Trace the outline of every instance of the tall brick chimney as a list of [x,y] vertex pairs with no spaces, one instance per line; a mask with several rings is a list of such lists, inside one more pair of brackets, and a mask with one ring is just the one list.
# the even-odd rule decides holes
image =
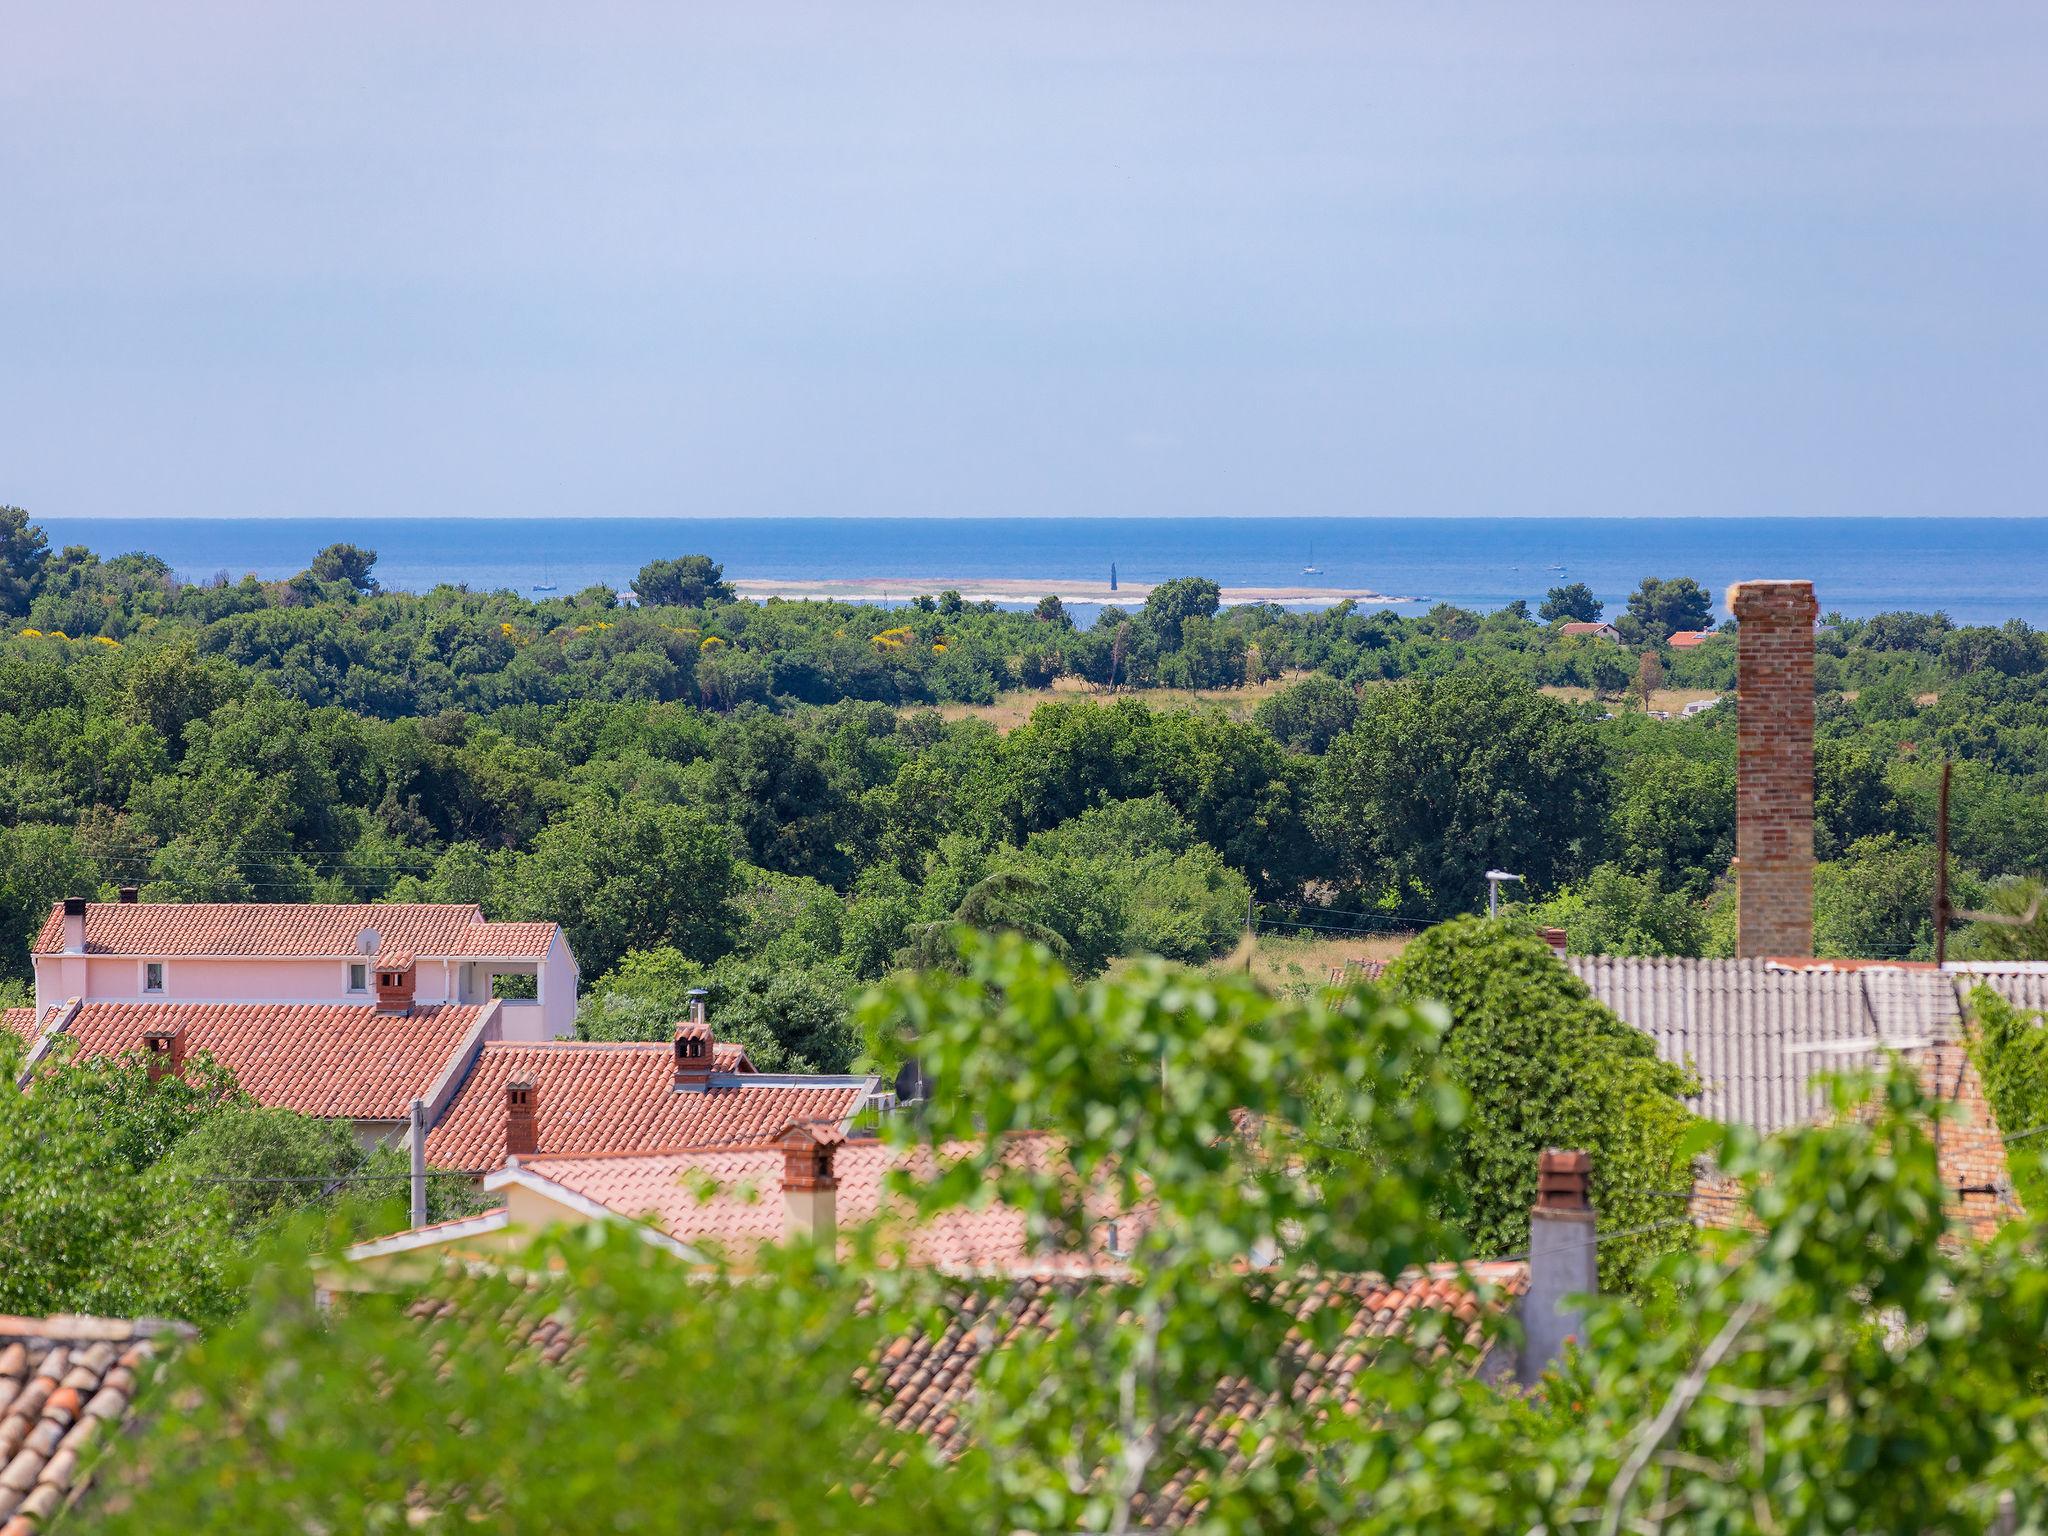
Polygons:
[[1741,957],[1810,957],[1813,952],[1813,842],[1814,624],[1818,609],[1811,581],[1751,581],[1735,585],[1728,602],[1738,622],[1737,954]]
[[536,1085],[531,1080],[508,1081],[505,1090],[505,1148],[508,1155],[530,1155],[538,1153]]

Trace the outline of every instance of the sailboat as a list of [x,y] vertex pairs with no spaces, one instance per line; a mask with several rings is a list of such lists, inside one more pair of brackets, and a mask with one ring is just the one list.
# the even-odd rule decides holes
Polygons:
[[550,593],[557,590],[556,584],[552,580],[548,562],[544,556],[543,567],[543,581],[532,585],[531,590],[537,593]]
[[1313,549],[1313,541],[1309,545],[1308,563],[1302,569],[1302,574],[1320,574],[1320,567],[1315,564]]

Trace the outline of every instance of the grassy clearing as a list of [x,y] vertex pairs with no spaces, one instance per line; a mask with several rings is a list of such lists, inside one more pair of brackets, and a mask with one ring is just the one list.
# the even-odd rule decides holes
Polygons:
[[1212,962],[1205,968],[1213,972],[1232,971],[1248,974],[1268,986],[1323,985],[1352,961],[1386,961],[1397,957],[1413,935],[1389,933],[1384,935],[1307,938],[1264,934],[1242,940],[1233,952]]
[[[1414,934],[1394,933],[1381,935],[1337,938],[1286,937],[1274,934],[1243,938],[1232,951],[1197,968],[1209,974],[1248,974],[1270,990],[1330,984],[1333,973],[1344,972],[1349,961],[1389,961],[1399,954]],[[1111,962],[1106,973],[1113,978],[1137,957],[1127,957]]]
[[1062,677],[1046,688],[1004,692],[990,705],[949,703],[936,706],[945,719],[982,718],[1005,733],[1026,723],[1040,704],[1056,700],[1083,700],[1105,704],[1132,697],[1156,709],[1199,707],[1220,709],[1235,719],[1247,719],[1261,702],[1307,674],[1292,673],[1275,680],[1230,689],[1192,690],[1158,688],[1123,690],[1113,694],[1075,678]]
[[[1722,697],[1722,691],[1697,689],[1658,689],[1653,691],[1650,709],[1665,710],[1676,717],[1688,703]],[[1594,692],[1588,688],[1563,685],[1548,685],[1541,688],[1541,692],[1572,702],[1603,702],[1603,706],[1621,714],[1628,706],[1620,699],[1597,701]]]

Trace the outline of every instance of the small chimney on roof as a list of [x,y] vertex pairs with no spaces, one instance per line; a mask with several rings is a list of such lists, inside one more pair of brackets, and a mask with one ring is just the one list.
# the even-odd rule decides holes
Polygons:
[[705,1019],[704,994],[699,988],[691,993],[691,1017],[678,1025],[674,1039],[674,1089],[679,1092],[703,1093],[708,1090],[713,1067],[714,1046],[710,1027]]
[[1809,957],[1813,954],[1814,684],[1813,630],[1818,608],[1811,581],[1752,581],[1734,585],[1727,600],[1738,621],[1737,955],[1746,958],[1777,956]]
[[783,1189],[785,1213],[785,1240],[830,1243],[836,1239],[836,1177],[834,1165],[836,1148],[847,1138],[837,1125],[796,1122],[788,1126],[778,1140],[784,1156]]
[[86,922],[87,900],[81,896],[63,899],[63,922],[64,954],[81,955],[86,952]]
[[152,1029],[144,1033],[143,1044],[148,1082],[155,1084],[167,1076],[182,1077],[185,1060],[185,1035],[181,1025],[166,1028]]
[[1536,1202],[1531,1213],[1528,1287],[1522,1302],[1524,1340],[1518,1375],[1523,1384],[1534,1384],[1559,1359],[1567,1343],[1584,1335],[1584,1312],[1567,1298],[1598,1293],[1596,1219],[1590,1196],[1591,1157],[1586,1151],[1547,1149],[1540,1154]]
[[118,904],[137,904],[139,900],[139,887],[135,885],[124,885],[118,888]]
[[1540,930],[1540,935],[1558,958],[1563,959],[1567,957],[1568,949],[1568,940],[1566,929],[1555,927],[1545,927]]
[[509,1156],[538,1154],[537,1089],[534,1082],[524,1079],[508,1081],[505,1090],[505,1149]]
[[416,983],[416,970],[414,958],[410,953],[395,952],[377,959],[375,969],[376,980],[377,1012],[381,1014],[409,1015],[413,1011]]

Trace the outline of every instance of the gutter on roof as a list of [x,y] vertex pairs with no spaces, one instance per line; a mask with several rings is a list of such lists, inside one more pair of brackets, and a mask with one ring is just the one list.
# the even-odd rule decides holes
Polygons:
[[502,1000],[493,997],[480,1011],[477,1018],[424,1098],[426,1130],[434,1129],[474,1068],[487,1036],[499,1030]]
[[73,996],[55,1007],[24,1060],[17,1082],[17,1087],[26,1087],[38,1066],[45,1060],[53,1049],[57,1038],[65,1033],[82,1008],[82,998]]

